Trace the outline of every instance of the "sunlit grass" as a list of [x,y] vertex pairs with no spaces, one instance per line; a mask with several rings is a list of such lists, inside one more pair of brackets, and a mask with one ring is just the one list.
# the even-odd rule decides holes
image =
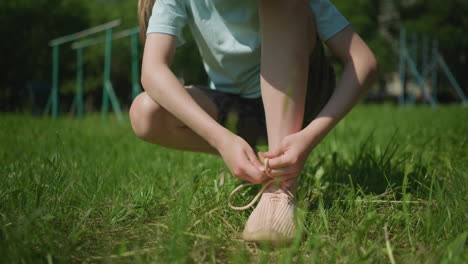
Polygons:
[[[277,249],[245,243],[241,239],[241,232],[250,211],[240,212],[231,210],[227,205],[227,196],[239,181],[227,176],[224,185],[219,186],[219,177],[225,166],[219,157],[163,149],[140,141],[133,134],[128,123],[123,125],[113,121],[102,123],[98,114],[80,121],[66,118],[55,121],[24,116],[0,115],[0,262],[8,263],[29,262],[126,262],[130,263],[167,262],[302,262],[306,263],[351,262],[389,263],[392,256],[397,263],[462,263],[468,256],[466,248],[468,191],[468,109],[456,107],[439,107],[436,111],[423,107],[396,108],[390,105],[357,107],[311,154],[299,184],[298,216],[302,232],[291,247]],[[240,204],[256,192],[255,187],[238,196],[234,202]]]

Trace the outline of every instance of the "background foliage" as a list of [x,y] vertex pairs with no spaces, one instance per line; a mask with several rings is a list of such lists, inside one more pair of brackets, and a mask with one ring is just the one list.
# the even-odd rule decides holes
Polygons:
[[[0,111],[21,111],[29,102],[29,94],[26,84],[31,81],[35,83],[50,83],[51,75],[51,50],[48,46],[49,39],[79,31],[120,17],[123,23],[118,29],[128,28],[137,25],[137,0],[8,0],[0,2],[0,32],[5,40],[0,43],[2,54],[0,65],[3,70],[0,76]],[[381,0],[377,1],[367,0],[348,1],[344,0],[331,0],[348,19],[355,29],[368,43],[376,54],[381,65],[380,86],[384,86],[386,81],[397,68],[399,27],[404,24],[410,31],[422,33],[439,38],[441,51],[465,92],[468,92],[468,77],[465,73],[468,65],[468,18],[465,14],[468,10],[468,2],[463,0],[447,0],[442,3],[436,0]],[[119,40],[114,43],[112,76],[114,85],[121,100],[127,107],[130,101],[130,57],[129,40]],[[96,108],[100,101],[100,90],[102,74],[103,46],[85,49],[85,86],[88,111]],[[180,48],[173,66],[176,73],[188,83],[205,84],[207,79],[202,67],[195,43],[190,37],[188,33],[188,43]],[[65,45],[61,51],[61,66],[60,85],[62,110],[69,106],[74,87],[75,55],[69,46]],[[450,93],[446,88],[445,78],[441,78],[441,93]]]

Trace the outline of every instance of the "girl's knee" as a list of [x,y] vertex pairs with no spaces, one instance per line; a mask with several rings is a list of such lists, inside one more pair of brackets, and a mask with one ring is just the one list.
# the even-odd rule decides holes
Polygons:
[[164,121],[164,116],[168,112],[158,104],[151,99],[144,91],[136,97],[132,103],[129,112],[130,119],[133,130],[136,135],[140,138],[146,141],[154,141],[154,139],[161,131],[161,127],[166,127],[160,124]]

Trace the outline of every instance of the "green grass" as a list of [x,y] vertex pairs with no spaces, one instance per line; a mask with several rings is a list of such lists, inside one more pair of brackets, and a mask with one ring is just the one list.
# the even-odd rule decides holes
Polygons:
[[[396,108],[390,105],[357,107],[311,154],[300,181],[298,210],[297,214],[302,222],[302,233],[289,248],[274,249],[243,242],[239,237],[250,211],[233,211],[227,205],[227,195],[240,182],[229,176],[223,186],[218,185],[220,174],[225,167],[221,159],[214,156],[169,150],[142,142],[134,136],[128,123],[122,125],[112,120],[104,124],[97,114],[80,121],[63,117],[58,120],[38,119],[23,115],[0,115],[0,263],[35,263],[106,262],[143,263],[180,262],[331,263],[390,263],[390,256],[398,263],[462,263],[468,259],[466,244],[468,233],[468,109],[456,107],[440,107],[435,111],[425,107]],[[255,187],[233,201],[239,204],[256,193]]]

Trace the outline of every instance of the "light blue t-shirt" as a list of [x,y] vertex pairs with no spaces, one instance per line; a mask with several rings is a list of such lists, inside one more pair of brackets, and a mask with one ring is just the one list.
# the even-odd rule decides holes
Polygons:
[[[259,32],[260,27],[257,4],[257,0],[156,0],[149,23],[147,33],[163,33],[177,36],[179,45],[184,43],[181,32],[185,25],[188,25],[200,51],[204,66],[210,80],[210,88],[223,92],[241,95],[246,98],[257,98],[261,96],[260,85],[260,58],[261,36]],[[309,0],[310,7],[315,17],[318,34],[321,40],[325,41],[348,25],[348,21],[340,13],[328,0]]]

